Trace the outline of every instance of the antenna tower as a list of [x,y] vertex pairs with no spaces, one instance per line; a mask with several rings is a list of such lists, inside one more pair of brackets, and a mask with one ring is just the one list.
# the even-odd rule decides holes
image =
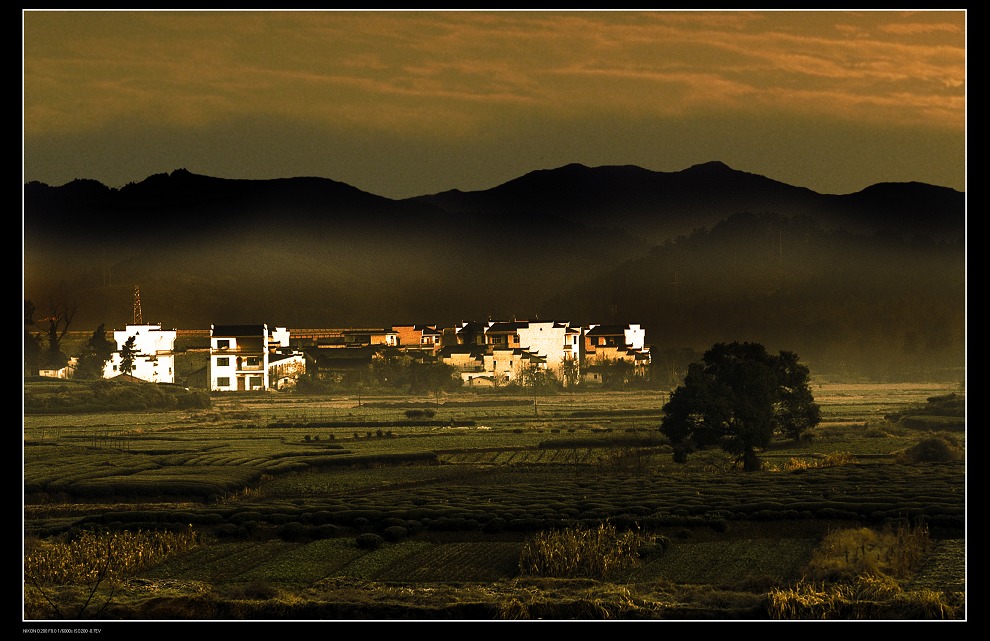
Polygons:
[[139,286],[135,285],[134,290],[133,315],[133,324],[138,325],[143,325],[143,319],[141,306]]

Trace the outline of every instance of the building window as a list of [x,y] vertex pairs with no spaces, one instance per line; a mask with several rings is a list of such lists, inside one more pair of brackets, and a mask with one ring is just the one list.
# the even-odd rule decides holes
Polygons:
[[257,357],[246,357],[246,367],[257,367],[260,363],[260,359]]
[[216,367],[229,367],[229,357],[218,357],[216,360]]
[[216,380],[216,387],[230,387],[230,377],[218,377]]
[[221,340],[217,340],[217,348],[220,349],[228,349],[230,346],[230,340],[228,339],[219,339]]
[[250,377],[250,381],[251,389],[263,389],[263,377],[258,376]]

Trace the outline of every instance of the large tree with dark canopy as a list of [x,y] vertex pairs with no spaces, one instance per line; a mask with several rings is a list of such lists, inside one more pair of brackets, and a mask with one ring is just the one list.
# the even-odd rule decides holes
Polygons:
[[741,454],[745,471],[758,471],[762,466],[755,450],[767,447],[776,433],[795,439],[820,422],[820,410],[812,395],[809,384],[809,369],[800,363],[797,354],[785,351],[773,356],[760,343],[716,343],[702,356],[702,362],[690,365],[683,383],[675,389],[664,406],[660,430],[675,444],[675,456],[683,457],[691,447],[704,448],[717,445],[728,451]]

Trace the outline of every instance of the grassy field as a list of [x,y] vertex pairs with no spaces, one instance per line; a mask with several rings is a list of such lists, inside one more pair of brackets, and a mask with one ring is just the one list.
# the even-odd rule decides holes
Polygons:
[[[696,452],[683,464],[673,463],[670,447],[658,432],[663,392],[574,393],[527,397],[463,392],[436,398],[266,395],[213,396],[209,409],[24,415],[24,556],[69,542],[82,531],[196,531],[200,544],[119,580],[98,614],[92,584],[44,585],[25,579],[25,619],[301,619],[702,619],[767,619],[767,591],[799,581],[826,533],[847,527],[885,528],[894,523],[923,523],[934,539],[924,565],[902,581],[904,590],[929,590],[955,602],[964,596],[966,462],[906,463],[902,453],[934,432],[908,428],[898,414],[959,388],[945,385],[828,385],[813,388],[824,418],[810,440],[776,442],[762,454],[765,471],[744,474],[723,451]],[[603,523],[649,531],[669,542],[663,554],[649,555],[606,581],[590,577],[554,579],[521,575],[518,558],[525,543],[541,532]],[[432,408],[434,416],[412,421],[408,409]],[[955,427],[945,433],[964,448],[966,434]],[[109,595],[110,585],[96,585],[95,595]]]

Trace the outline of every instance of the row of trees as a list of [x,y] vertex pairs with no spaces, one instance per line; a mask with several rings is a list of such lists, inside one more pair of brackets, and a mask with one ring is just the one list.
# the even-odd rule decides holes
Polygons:
[[[24,321],[25,328],[24,343],[24,376],[36,376],[40,370],[60,370],[68,365],[69,357],[62,349],[63,340],[69,329],[76,311],[76,305],[65,305],[49,304],[46,318],[34,319],[38,310],[31,300],[25,300]],[[100,324],[89,339],[78,356],[78,360],[74,374],[75,378],[92,379],[102,378],[105,365],[117,350],[115,343],[107,339],[105,324]],[[132,372],[137,352],[135,345],[136,337],[131,336],[120,349],[121,371],[127,373]]]

